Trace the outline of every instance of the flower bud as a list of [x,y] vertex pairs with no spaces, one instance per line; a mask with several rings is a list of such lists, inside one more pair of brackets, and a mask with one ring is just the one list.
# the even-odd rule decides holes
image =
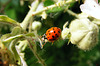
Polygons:
[[67,21],[63,26],[63,29],[61,33],[61,38],[64,39],[69,39],[70,35],[69,32],[69,28],[65,27],[69,24],[68,23]]
[[89,50],[97,44],[98,40],[98,35],[99,29],[97,25],[91,22],[87,19],[86,18],[84,19],[77,19],[71,22],[70,26],[69,27],[69,28],[71,35],[70,39],[72,44],[76,44],[78,48],[82,49],[83,50]]
[[61,35],[62,39],[68,39],[69,37],[69,30],[70,29],[66,28],[62,30]]
[[39,30],[40,29],[42,25],[41,22],[37,21],[34,21],[32,24],[32,29],[35,30]]

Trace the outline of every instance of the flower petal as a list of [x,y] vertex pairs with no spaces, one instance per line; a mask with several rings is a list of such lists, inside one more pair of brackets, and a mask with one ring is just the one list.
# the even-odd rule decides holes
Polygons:
[[95,0],[86,0],[85,3],[80,6],[81,11],[88,14],[93,17],[99,19],[100,19],[100,5],[98,4],[97,3]]

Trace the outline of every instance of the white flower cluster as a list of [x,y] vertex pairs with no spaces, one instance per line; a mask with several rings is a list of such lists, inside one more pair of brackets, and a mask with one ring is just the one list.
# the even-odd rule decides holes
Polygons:
[[80,6],[80,8],[82,12],[87,14],[97,19],[100,19],[100,6],[97,2],[97,0],[85,0],[85,3]]
[[70,23],[69,28],[63,28],[62,33],[61,35],[62,39],[69,39],[71,43],[75,45],[80,49],[85,50],[89,50],[93,48],[98,42],[98,39],[99,29],[96,23],[98,22],[93,23],[93,21],[91,21],[86,17],[91,16],[93,17],[97,20],[99,20],[99,22],[100,25],[100,21],[99,18],[100,20],[100,6],[97,2],[97,0],[85,0],[85,3],[81,5],[80,4],[80,8],[82,12],[82,13],[78,15],[78,18],[74,20]]

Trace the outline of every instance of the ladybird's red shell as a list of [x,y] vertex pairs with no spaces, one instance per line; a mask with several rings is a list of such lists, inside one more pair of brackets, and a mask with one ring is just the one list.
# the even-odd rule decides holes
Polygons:
[[61,34],[61,29],[57,27],[53,27],[49,29],[46,31],[47,40],[53,42],[59,38]]

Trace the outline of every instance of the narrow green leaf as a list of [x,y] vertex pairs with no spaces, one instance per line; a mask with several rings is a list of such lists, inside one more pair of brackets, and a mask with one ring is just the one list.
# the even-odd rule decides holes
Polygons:
[[2,36],[1,39],[1,40],[7,48],[10,46],[11,41],[18,38],[23,37],[23,35],[22,34],[14,36],[13,36],[10,34],[6,34]]
[[16,21],[4,15],[0,15],[0,23],[8,24],[14,26],[19,26],[20,24]]
[[12,53],[14,56],[16,61],[19,61],[17,62],[20,66],[21,64],[21,60],[19,56],[15,47],[16,43],[17,45],[18,39],[15,39],[11,41],[8,48]]

